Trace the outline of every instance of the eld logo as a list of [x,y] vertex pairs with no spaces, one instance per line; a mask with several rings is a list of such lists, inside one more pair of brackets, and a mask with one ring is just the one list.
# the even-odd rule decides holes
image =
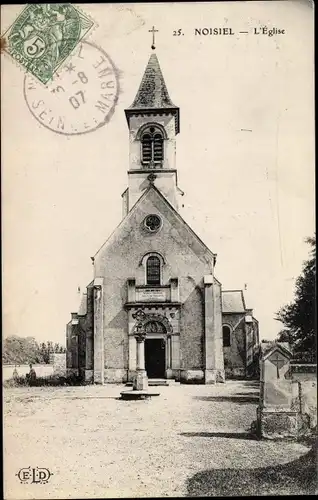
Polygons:
[[50,478],[53,473],[52,473],[46,468],[35,467],[37,468],[26,467],[28,468],[21,468],[16,474],[16,475],[19,479],[21,484],[27,484],[25,483],[33,484],[31,483],[41,484],[47,484]]

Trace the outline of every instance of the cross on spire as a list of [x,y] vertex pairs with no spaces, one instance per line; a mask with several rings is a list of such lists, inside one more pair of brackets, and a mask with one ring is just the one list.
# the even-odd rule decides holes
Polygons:
[[280,378],[279,371],[279,369],[283,367],[286,363],[286,360],[282,359],[278,356],[278,353],[276,353],[276,358],[274,359],[270,359],[271,362],[276,366],[277,372],[277,379]]
[[151,30],[148,30],[148,32],[152,33],[152,43],[151,47],[153,51],[156,47],[155,46],[155,33],[159,31],[160,30],[156,30],[154,26],[153,26]]

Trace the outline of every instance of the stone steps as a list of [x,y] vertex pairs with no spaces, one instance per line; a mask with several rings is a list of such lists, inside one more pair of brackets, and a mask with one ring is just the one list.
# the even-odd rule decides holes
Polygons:
[[[148,386],[166,386],[178,384],[175,380],[171,379],[148,379]],[[132,382],[128,382],[125,384],[127,387],[131,387],[133,384]]]

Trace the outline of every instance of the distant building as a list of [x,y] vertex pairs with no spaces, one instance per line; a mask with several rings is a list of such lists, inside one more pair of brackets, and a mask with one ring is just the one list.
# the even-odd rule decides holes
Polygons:
[[171,100],[156,55],[152,53],[135,99],[131,107],[125,110],[129,130],[130,162],[128,173],[128,187],[123,194],[123,220],[94,256],[94,279],[87,287],[79,310],[67,325],[67,373],[79,373],[84,381],[99,383],[124,382],[133,378],[136,367],[136,342],[135,335],[138,312],[143,311],[142,327],[146,336],[144,352],[148,377],[175,379],[184,382],[213,383],[229,377],[248,377],[253,375],[259,341],[258,324],[250,309],[246,308],[242,290],[224,291],[215,274],[216,256],[201,240],[183,219],[178,210],[181,191],[177,183],[176,156],[176,137],[180,128],[179,109]]

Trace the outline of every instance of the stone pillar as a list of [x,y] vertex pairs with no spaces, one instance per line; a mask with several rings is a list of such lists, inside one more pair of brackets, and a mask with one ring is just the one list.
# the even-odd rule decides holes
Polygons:
[[141,370],[145,370],[145,366],[144,347],[144,341],[145,339],[139,336],[136,336],[137,347],[136,356],[136,361],[137,369]]
[[136,368],[136,350],[137,352],[136,340],[134,336],[130,335],[129,336],[128,340],[129,346],[129,362],[128,381],[132,381],[135,376]]
[[148,380],[145,368],[144,346],[145,344],[145,334],[139,333],[135,335],[136,343],[136,374],[133,385],[133,390],[144,391],[148,389]]
[[167,337],[166,348],[167,348],[166,357],[166,377],[167,379],[171,379],[173,376],[171,358],[171,336]]
[[221,294],[221,288],[214,281],[213,274],[204,276],[204,288],[205,310],[205,333],[204,356],[204,367],[205,383],[208,384],[219,382],[224,382],[224,363],[223,350],[222,327]]
[[94,324],[94,287],[90,285],[87,288],[87,299],[86,332],[86,339],[85,368],[85,382],[94,382],[94,332],[93,328]]
[[[98,283],[94,284],[94,383],[104,384],[104,368],[105,364],[104,357],[104,340],[103,317],[103,302],[102,285]],[[101,279],[95,279],[96,281]]]
[[174,335],[172,336],[171,337],[171,366],[172,370],[180,370],[180,336],[178,335]]

